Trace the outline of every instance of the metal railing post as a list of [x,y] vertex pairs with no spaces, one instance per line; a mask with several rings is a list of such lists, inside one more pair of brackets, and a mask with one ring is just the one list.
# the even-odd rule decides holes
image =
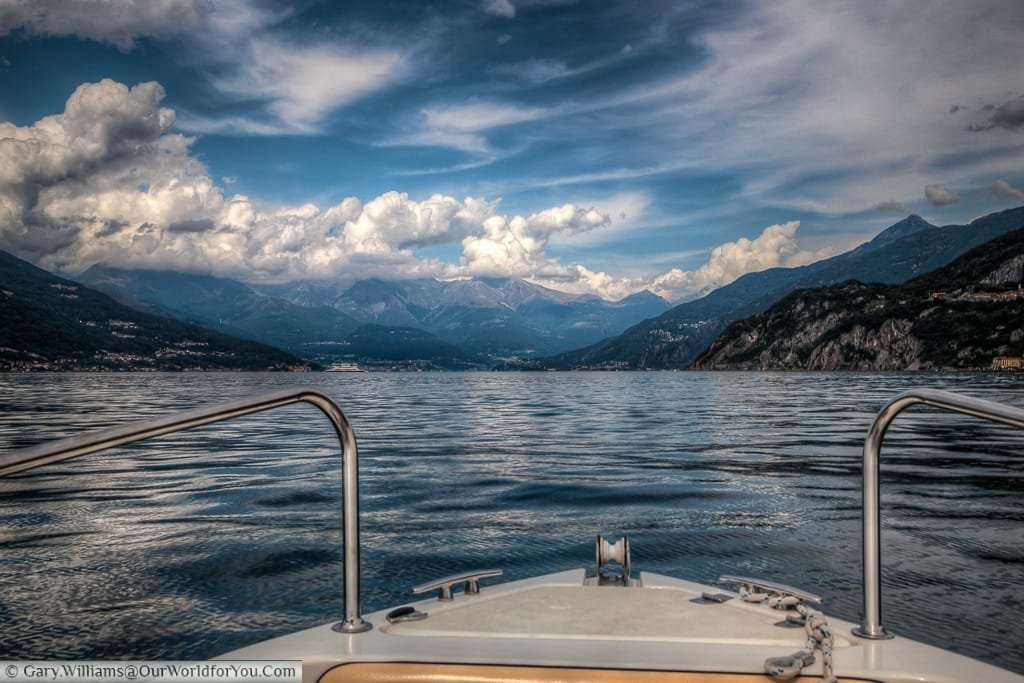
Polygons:
[[905,409],[916,404],[924,404],[945,410],[975,416],[1024,429],[1024,410],[998,403],[934,389],[915,389],[900,394],[890,401],[877,415],[866,438],[863,451],[862,499],[863,503],[863,579],[864,612],[862,624],[853,630],[854,635],[868,639],[884,639],[894,637],[881,623],[881,594],[880,503],[879,466],[881,445],[889,425]]
[[195,409],[156,419],[135,422],[119,427],[95,431],[0,454],[0,476],[6,475],[151,438],[300,402],[314,405],[324,413],[334,428],[342,450],[343,498],[342,518],[344,553],[344,619],[333,626],[334,630],[345,633],[358,633],[370,630],[373,625],[361,618],[360,594],[358,451],[355,435],[344,413],[332,399],[315,389],[296,387]]

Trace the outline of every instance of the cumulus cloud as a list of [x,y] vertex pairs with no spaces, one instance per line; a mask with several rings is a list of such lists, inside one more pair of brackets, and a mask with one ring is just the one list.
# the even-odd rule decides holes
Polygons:
[[84,38],[112,44],[125,51],[134,47],[137,36],[164,36],[199,25],[207,16],[208,4],[202,0],[33,0],[29,2],[22,0],[8,0],[0,5],[0,37],[20,28],[31,34],[58,36],[75,35]]
[[634,231],[648,212],[655,198],[647,192],[638,192],[634,191],[602,196],[583,195],[575,202],[579,205],[591,207],[599,213],[608,216],[609,220],[597,230],[563,232],[552,236],[552,243],[561,247],[571,246],[576,247],[586,246],[591,247],[612,242],[621,242],[635,237]]
[[[800,249],[795,237],[797,222],[768,227],[755,239],[742,239],[713,248],[707,263],[695,270],[628,278],[594,271],[579,263],[564,263],[547,252],[552,240],[614,229],[610,213],[642,212],[649,198],[625,194],[594,206],[570,203],[524,215],[499,212],[500,200],[434,194],[419,201],[402,192],[389,191],[366,202],[352,196],[324,209],[313,204],[270,207],[242,194],[227,196],[190,151],[193,139],[170,131],[175,112],[160,106],[165,91],[157,82],[129,86],[106,80],[79,86],[68,99],[64,111],[23,127],[0,122],[0,248],[10,249],[47,267],[77,271],[99,262],[131,267],[168,268],[256,280],[377,276],[391,278],[489,275],[521,277],[569,291],[592,293],[617,299],[647,287],[672,300],[726,284],[744,273],[782,265],[798,265],[825,255]],[[444,245],[462,246],[457,261],[424,257],[421,248]]]
[[506,18],[514,18],[516,11],[514,4],[509,0],[484,0],[483,5],[483,10],[487,13],[496,16]]
[[[50,267],[82,269],[95,262],[213,271],[228,275],[258,278],[331,277],[354,267],[388,276],[529,273],[558,267],[543,251],[553,233],[597,228],[608,220],[594,211],[567,205],[524,216],[499,215],[496,201],[435,195],[417,202],[404,193],[390,191],[364,203],[354,196],[324,210],[312,204],[270,208],[239,194],[228,198],[190,151],[192,139],[169,131],[175,112],[159,105],[165,93],[157,82],[130,87],[108,80],[79,86],[68,99],[64,111],[24,127],[0,123],[0,243]],[[418,257],[414,250],[437,244],[463,243],[465,256],[460,264],[446,264]]]
[[[0,182],[10,185],[25,183],[50,183],[83,173],[99,162],[137,152],[140,146],[166,132],[174,121],[174,111],[157,106],[164,96],[164,89],[156,82],[144,83],[131,88],[108,79],[96,84],[83,84],[67,99],[64,114],[45,117],[32,126],[20,127],[0,121]],[[168,140],[180,140],[171,136]]]
[[492,215],[483,221],[484,234],[467,236],[463,241],[462,271],[471,275],[508,275],[517,277],[547,279],[571,278],[571,272],[546,255],[545,248],[551,236],[560,232],[579,232],[592,230],[608,224],[611,219],[593,209],[585,209],[569,204],[559,207],[545,210],[526,217]]
[[903,213],[908,213],[908,210],[900,203],[891,198],[890,200],[877,203],[873,208],[877,211]]
[[934,206],[939,207],[950,205],[960,201],[960,197],[952,192],[936,185],[925,185],[925,196],[930,203]]
[[1008,181],[1001,179],[997,179],[993,184],[991,188],[992,194],[1001,199],[1011,199],[1024,201],[1024,191],[1012,186]]
[[192,139],[169,131],[175,112],[159,106],[165,92],[158,83],[143,83],[131,88],[112,80],[80,85],[68,99],[62,114],[44,117],[29,127],[0,122],[0,243],[53,267],[84,265],[97,261],[198,267],[210,256],[191,247],[199,235],[218,233],[216,214],[224,207],[224,196],[209,178],[202,164],[188,154]]
[[617,300],[634,293],[647,289],[670,301],[677,301],[693,299],[734,281],[745,274],[776,267],[793,267],[807,264],[832,255],[829,248],[814,251],[801,248],[796,237],[799,220],[766,227],[755,239],[743,238],[717,246],[711,250],[705,263],[694,270],[673,269],[663,274],[635,277],[619,277],[603,272],[595,272],[580,264],[573,264],[558,271],[545,273],[532,279],[553,288],[579,293],[597,293],[608,299]]
[[654,279],[650,286],[651,290],[669,300],[675,300],[690,295],[706,292],[730,283],[742,275],[777,267],[793,267],[808,264],[826,257],[831,253],[829,249],[814,251],[801,249],[796,238],[796,233],[800,225],[798,220],[766,227],[759,236],[753,239],[744,238],[715,247],[711,252],[707,262],[692,272],[676,269]]

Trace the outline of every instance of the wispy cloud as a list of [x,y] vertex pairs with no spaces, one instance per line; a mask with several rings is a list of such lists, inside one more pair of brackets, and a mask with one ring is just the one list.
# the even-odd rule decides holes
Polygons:
[[278,25],[289,15],[288,10],[273,10],[249,0],[221,0],[213,4],[198,0],[149,0],[145,2],[122,2],[106,0],[82,0],[78,2],[47,0],[32,3],[17,2],[0,11],[0,36],[16,28],[51,35],[72,35],[113,44],[126,51],[133,49],[139,36],[171,40],[188,36],[189,51],[175,51],[176,56],[208,76],[208,83],[221,98],[249,105],[247,113],[222,116],[188,112],[179,121],[179,127],[191,132],[252,135],[305,134],[320,132],[329,113],[396,82],[409,62],[400,50],[369,47],[353,40],[308,42],[293,38]]
[[20,28],[31,34],[62,36],[74,35],[84,38],[113,44],[125,52],[135,47],[137,36],[167,36],[199,26],[207,20],[209,5],[201,0],[147,0],[143,2],[113,2],[109,0],[34,0],[30,2],[7,0],[0,9],[0,36],[4,36],[12,30]]
[[515,5],[509,0],[483,0],[482,5],[484,12],[496,16],[506,18],[514,18],[516,13]]
[[226,0],[215,4],[202,27],[191,39],[196,53],[181,56],[207,75],[208,83],[217,96],[229,102],[245,105],[242,114],[214,115],[185,112],[179,124],[186,131],[232,135],[313,134],[323,132],[332,113],[368,95],[393,85],[405,75],[409,65],[408,54],[402,50],[374,47],[364,40],[297,37],[281,27],[289,16],[289,10],[273,10],[249,0]]
[[993,184],[991,188],[992,194],[998,198],[1003,199],[1010,199],[1024,201],[1024,191],[1017,188],[1012,185],[1007,181],[1003,179],[998,179]]
[[369,93],[382,88],[395,79],[403,65],[402,55],[392,51],[359,51],[331,45],[295,46],[270,38],[261,38],[248,44],[238,70],[214,81],[218,90],[246,99],[260,99],[268,101],[267,110],[285,131],[299,133],[315,132],[327,114]]
[[487,132],[537,119],[544,114],[543,109],[497,102],[470,100],[456,104],[430,106],[420,111],[410,132],[396,135],[385,142],[389,144],[448,147],[471,153],[490,153],[492,149],[487,137]]
[[[516,62],[497,64],[489,69],[490,74],[514,81],[519,81],[534,85],[539,85],[557,80],[571,78],[599,71],[623,62],[631,56],[634,51],[633,45],[626,45],[622,50],[570,67],[563,60],[534,58]],[[584,105],[577,109],[587,109]]]
[[[987,99],[1019,80],[1019,36],[1024,30],[1024,5],[991,1],[978,4],[944,2],[940,11],[930,2],[832,4],[787,0],[757,4],[695,37],[706,55],[699,64],[686,63],[683,75],[655,77],[591,100],[558,107],[568,129],[573,121],[600,114],[605,127],[619,136],[628,135],[638,151],[635,176],[661,167],[694,168],[733,174],[741,181],[743,197],[832,214],[857,212],[876,204],[883,193],[911,197],[957,157],[955,182],[1017,170],[1024,139],[989,138],[965,131],[962,119],[949,115],[950,102]],[[1009,129],[1019,125],[1015,99],[998,110],[999,125]],[[619,177],[631,174],[630,167],[622,163]],[[894,78],[892,64],[900,64],[899,78]],[[975,49],[982,35],[987,49]]]
[[569,69],[563,61],[552,59],[530,59],[525,61],[513,63],[496,65],[489,70],[492,74],[503,77],[526,81],[535,84],[539,84],[571,75],[575,72]]

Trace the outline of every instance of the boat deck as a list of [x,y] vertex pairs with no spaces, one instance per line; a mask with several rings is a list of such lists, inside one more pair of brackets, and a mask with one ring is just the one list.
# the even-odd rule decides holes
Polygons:
[[[804,629],[786,623],[786,613],[763,604],[744,603],[734,592],[642,571],[639,588],[584,585],[584,568],[501,584],[484,584],[479,595],[455,594],[453,601],[430,599],[407,603],[428,614],[422,621],[388,623],[385,610],[367,616],[375,627],[366,633],[340,634],[327,625],[264,642],[223,656],[227,659],[304,659],[304,683],[314,683],[334,668],[322,683],[370,680],[429,681],[576,681],[593,680],[712,681],[770,681],[763,672],[765,659],[789,655],[805,647]],[[834,663],[839,680],[884,681],[890,683],[972,681],[1024,683],[1024,677],[905,638],[874,641],[852,637],[854,624],[830,617],[828,621],[835,636]],[[821,656],[801,673],[811,681],[822,675]],[[704,592],[724,593],[733,597],[722,604],[701,599]],[[698,676],[670,678],[667,673],[687,672]],[[373,663],[370,667],[337,666],[350,663]],[[666,675],[648,676],[640,672],[660,672]]]
[[[682,643],[752,643],[777,647],[785,654],[800,649],[805,641],[803,628],[785,622],[786,613],[733,599],[723,603],[702,600],[700,593],[661,581],[656,575],[641,574],[642,587],[621,588],[583,584],[583,569],[567,573],[568,585],[540,585],[500,594],[486,589],[478,596],[461,596],[447,604],[436,601],[425,606],[430,616],[422,621],[382,625],[381,631],[400,636],[438,636],[572,639]],[[837,634],[835,648],[852,646],[851,639]]]

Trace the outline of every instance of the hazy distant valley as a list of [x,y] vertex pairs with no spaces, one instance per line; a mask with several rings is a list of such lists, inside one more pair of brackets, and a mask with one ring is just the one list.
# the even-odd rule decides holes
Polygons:
[[363,280],[347,286],[325,281],[304,281],[280,285],[250,285],[230,279],[162,271],[134,270],[94,266],[80,276],[81,282],[113,296],[126,305],[199,324],[224,332],[268,343],[318,362],[353,360],[369,367],[404,369],[460,369],[472,367],[516,366],[523,359],[542,357],[595,342],[671,308],[667,301],[646,291],[613,303],[594,296],[570,295],[516,279],[478,279],[447,281],[429,279],[398,281]]

